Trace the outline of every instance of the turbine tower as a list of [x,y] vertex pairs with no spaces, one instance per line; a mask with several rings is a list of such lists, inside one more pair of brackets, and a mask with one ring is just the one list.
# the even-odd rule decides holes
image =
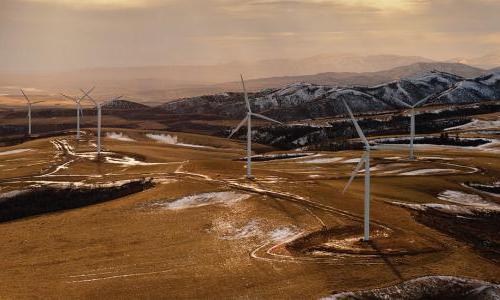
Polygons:
[[84,95],[80,97],[72,97],[61,93],[62,96],[70,100],[75,102],[77,106],[77,116],[76,114],[77,120],[77,128],[76,139],[79,140],[80,138],[80,115],[83,119],[83,113],[81,105],[81,101],[84,99],[86,94],[90,94],[94,89],[96,87],[93,87],[86,92],[86,93],[84,91]]
[[247,173],[246,177],[249,179],[253,179],[251,168],[251,122],[252,116],[259,118],[279,124],[283,124],[283,123],[257,113],[252,112],[249,101],[244,81],[242,75],[240,75],[241,79],[242,86],[244,93],[244,97],[246,105],[247,112],[246,116],[238,125],[235,129],[233,129],[228,138],[231,138],[246,122],[247,124]]
[[365,167],[364,182],[364,233],[363,241],[369,241],[370,235],[370,199],[371,201],[370,189],[371,185],[370,180],[370,151],[373,147],[369,143],[356,120],[350,108],[344,100],[342,101],[346,108],[353,123],[358,135],[364,144],[364,152],[358,164],[354,170],[348,182],[344,188],[343,193],[347,190],[350,185],[363,165],[363,163]]
[[410,161],[415,159],[414,150],[415,127],[415,108],[429,100],[429,96],[425,98],[415,103],[414,105],[410,105],[398,99],[394,99],[394,100],[407,108],[411,109],[410,133],[410,152],[409,157]]
[[31,102],[31,101],[22,89],[19,89],[26,100],[27,101],[28,113],[27,118],[28,116],[28,135],[30,135],[31,137],[32,132],[31,117],[32,105],[35,104],[40,103],[45,101],[41,101]]
[[101,153],[101,122],[102,116],[101,112],[102,104],[112,102],[118,100],[124,96],[120,96],[108,101],[102,102],[97,101],[90,96],[89,93],[85,92],[84,90],[80,89],[84,94],[84,97],[86,97],[92,102],[95,104],[97,111],[97,155],[99,156]]

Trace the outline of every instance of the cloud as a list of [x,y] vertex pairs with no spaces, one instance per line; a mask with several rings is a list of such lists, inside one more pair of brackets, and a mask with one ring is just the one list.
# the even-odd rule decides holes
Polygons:
[[8,69],[39,68],[73,68],[82,67],[213,63],[244,59],[255,60],[274,58],[297,58],[323,53],[346,52],[364,54],[382,53],[425,56],[436,59],[464,56],[480,56],[499,48],[500,23],[498,19],[500,1],[488,0],[85,0],[1,0],[0,17],[0,68]]

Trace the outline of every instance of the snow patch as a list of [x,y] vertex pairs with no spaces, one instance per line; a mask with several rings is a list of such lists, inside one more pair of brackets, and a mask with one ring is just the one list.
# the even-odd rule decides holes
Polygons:
[[256,219],[252,219],[254,220],[250,220],[247,224],[240,228],[235,228],[230,224],[226,224],[226,229],[228,229],[231,233],[230,235],[226,235],[221,238],[221,239],[228,240],[234,240],[254,237],[263,235],[263,231],[260,228],[260,220]]
[[206,146],[193,144],[183,143],[179,143],[178,141],[178,137],[174,135],[164,134],[153,134],[150,133],[146,134],[147,137],[161,143],[186,147],[199,148],[211,148]]
[[420,175],[439,174],[445,173],[446,174],[450,173],[454,173],[458,172],[454,169],[420,169],[416,170],[406,172],[402,173],[401,173],[398,175],[411,176]]
[[0,155],[8,155],[22,153],[30,151],[34,151],[31,149],[14,149],[16,150],[12,150],[1,152],[0,151]]
[[106,163],[117,164],[124,166],[145,166],[160,165],[164,163],[151,163],[143,162],[139,161],[134,158],[126,156],[120,158],[114,157],[105,157],[105,159]]
[[359,163],[361,159],[359,158],[352,158],[354,159],[349,159],[342,162],[343,163]]
[[500,205],[483,199],[481,196],[475,194],[471,194],[458,191],[447,190],[440,193],[437,197],[440,200],[454,203],[482,208],[486,208],[494,210],[500,210]]
[[120,132],[120,133],[112,132],[105,133],[107,134],[105,135],[109,138],[121,141],[135,141],[135,140]]
[[300,162],[300,163],[313,164],[324,164],[331,163],[343,160],[343,157],[336,157],[332,158],[321,158],[306,160]]
[[296,228],[294,227],[288,226],[286,227],[280,227],[273,230],[268,233],[269,238],[274,242],[283,241],[297,234],[298,233]]
[[154,203],[153,206],[157,206],[163,208],[173,210],[187,209],[188,208],[199,207],[216,204],[220,204],[228,206],[232,205],[240,201],[245,200],[252,196],[248,194],[238,193],[231,191],[227,191],[223,192],[213,192],[197,194],[184,197],[178,199],[171,202]]

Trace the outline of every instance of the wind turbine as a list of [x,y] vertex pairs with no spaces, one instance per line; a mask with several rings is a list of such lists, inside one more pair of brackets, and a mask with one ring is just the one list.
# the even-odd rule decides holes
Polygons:
[[366,138],[359,125],[354,117],[352,112],[350,108],[344,100],[342,101],[346,108],[357,132],[360,138],[364,144],[364,152],[358,164],[354,170],[348,182],[344,188],[343,192],[344,194],[363,165],[365,166],[364,181],[364,236],[363,241],[369,241],[370,227],[370,187],[371,187],[370,180],[370,150],[376,148],[371,146]]
[[242,74],[241,76],[240,74],[242,86],[244,93],[244,95],[247,111],[246,117],[241,121],[235,129],[233,129],[228,138],[231,138],[247,121],[247,173],[246,177],[249,179],[253,178],[251,171],[251,122],[252,116],[259,118],[279,124],[283,124],[283,123],[257,113],[252,112],[251,109]]
[[102,116],[101,112],[102,104],[112,102],[118,100],[124,96],[122,96],[116,97],[111,100],[103,102],[99,102],[94,99],[90,96],[88,92],[83,91],[85,90],[79,89],[84,93],[84,97],[86,97],[92,102],[95,104],[97,111],[97,155],[99,156],[101,153],[101,116]]
[[400,100],[395,98],[394,100],[404,106],[410,109],[411,111],[410,132],[410,152],[409,157],[410,161],[415,159],[414,152],[414,148],[415,128],[415,108],[429,100],[429,96],[417,102],[413,105],[410,105]]
[[31,137],[32,132],[31,117],[32,105],[35,104],[40,103],[45,101],[40,101],[32,102],[24,92],[21,88],[20,90],[27,102],[28,110],[28,133]]
[[93,87],[87,91],[87,93],[84,92],[84,95],[80,97],[72,97],[61,93],[62,96],[66,98],[75,102],[77,106],[77,129],[76,138],[77,140],[80,139],[80,115],[83,119],[83,112],[81,106],[81,101],[85,98],[85,94],[87,94],[91,93],[94,89],[96,87]]

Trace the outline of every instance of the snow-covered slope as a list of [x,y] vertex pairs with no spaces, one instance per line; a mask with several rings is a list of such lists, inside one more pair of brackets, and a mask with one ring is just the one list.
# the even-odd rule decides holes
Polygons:
[[495,72],[472,79],[468,79],[458,82],[448,89],[432,97],[429,102],[436,103],[450,104],[457,103],[464,103],[479,102],[485,100],[496,100],[500,99],[500,72]]
[[372,87],[357,87],[356,89],[371,95],[391,106],[400,107],[400,105],[392,99],[398,99],[411,105],[414,104],[420,100],[448,89],[456,83],[465,80],[462,77],[448,73],[436,71],[434,71],[412,78],[402,79],[388,83]]
[[[329,117],[346,113],[341,100],[348,102],[355,113],[363,113],[376,112],[406,108],[394,99],[398,99],[409,104],[413,104],[428,97],[429,103],[438,104],[472,103],[487,100],[500,99],[500,73],[493,73],[472,79],[468,79],[449,73],[438,71],[431,71],[416,77],[402,79],[384,84],[371,87],[343,87],[313,84],[309,83],[294,83],[279,89],[268,89],[255,93],[249,94],[252,109],[257,112],[264,112],[270,116],[278,117],[282,120],[299,120],[308,118]],[[245,112],[245,106],[243,100],[242,93],[230,93],[184,99],[164,104],[162,108],[173,113],[189,113],[223,115],[233,117],[241,117]]]
[[318,85],[307,83],[294,83],[283,88],[270,90],[263,96],[256,99],[253,103],[257,109],[264,110],[277,107],[288,108],[307,103],[318,98],[319,97],[324,95],[333,89],[333,87]]

